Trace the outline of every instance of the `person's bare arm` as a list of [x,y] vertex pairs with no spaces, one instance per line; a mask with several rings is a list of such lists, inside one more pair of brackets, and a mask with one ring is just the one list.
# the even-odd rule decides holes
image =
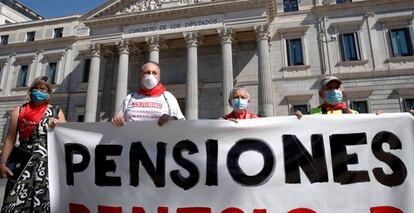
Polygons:
[[13,148],[16,140],[17,132],[19,109],[17,106],[12,112],[11,114],[10,123],[7,134],[5,142],[3,147],[2,152],[0,159],[0,176],[1,178],[5,178],[13,175],[11,171],[7,168],[6,163]]
[[53,128],[59,123],[65,123],[66,121],[64,114],[61,109],[58,114],[58,118],[57,119],[55,118],[49,118],[49,127]]
[[161,115],[157,123],[159,127],[160,126],[161,127],[168,123],[171,120],[178,120],[178,118],[173,116],[171,116],[167,114],[163,114],[162,117]]
[[117,127],[122,127],[124,125],[125,121],[123,115],[119,114],[119,115],[114,116],[111,121],[114,126]]
[[294,115],[298,118],[296,119],[301,119],[303,117],[303,113],[301,111],[297,111],[292,114]]

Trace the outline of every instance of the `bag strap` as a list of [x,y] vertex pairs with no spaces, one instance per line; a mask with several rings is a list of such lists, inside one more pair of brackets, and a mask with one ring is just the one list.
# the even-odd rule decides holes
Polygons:
[[166,99],[165,92],[162,93],[162,94],[167,104],[168,109],[168,113],[171,117],[172,116],[171,112],[171,108],[167,98]]

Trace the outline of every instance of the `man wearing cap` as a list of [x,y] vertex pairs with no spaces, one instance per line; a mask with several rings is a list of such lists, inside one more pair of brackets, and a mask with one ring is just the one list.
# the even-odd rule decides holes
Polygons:
[[329,76],[322,79],[320,83],[319,96],[323,99],[323,104],[316,108],[311,109],[311,114],[358,114],[358,112],[354,110],[350,109],[342,102],[343,96],[343,89],[341,85],[342,83],[337,77],[333,76]]
[[250,102],[250,98],[249,94],[246,89],[245,89],[241,87],[235,87],[237,88],[233,88],[229,95],[228,101],[230,105],[233,109],[233,111],[223,117],[223,119],[237,122],[237,120],[248,119],[256,118],[259,117],[255,114],[247,111],[248,106]]

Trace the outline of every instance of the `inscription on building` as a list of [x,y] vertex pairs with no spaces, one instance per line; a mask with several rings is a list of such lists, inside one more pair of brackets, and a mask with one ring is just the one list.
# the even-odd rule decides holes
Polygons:
[[172,20],[173,21],[158,22],[146,24],[131,26],[124,29],[124,33],[129,34],[142,33],[159,31],[174,30],[185,30],[185,28],[202,28],[217,27],[223,24],[223,16],[207,16],[205,17],[201,17],[188,19]]

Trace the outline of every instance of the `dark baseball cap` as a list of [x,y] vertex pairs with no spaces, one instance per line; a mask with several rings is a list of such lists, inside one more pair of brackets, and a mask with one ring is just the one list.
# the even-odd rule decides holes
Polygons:
[[320,85],[319,89],[321,89],[330,82],[332,81],[336,81],[340,83],[341,85],[342,83],[342,81],[338,78],[335,76],[328,76],[326,77],[322,79],[321,78]]

